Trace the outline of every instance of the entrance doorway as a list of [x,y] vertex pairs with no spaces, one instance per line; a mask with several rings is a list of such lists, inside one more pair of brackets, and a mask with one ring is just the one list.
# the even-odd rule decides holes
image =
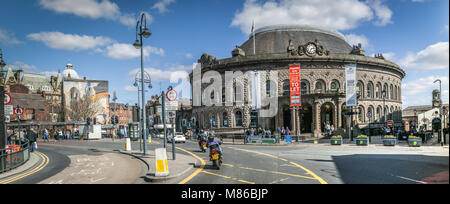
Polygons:
[[334,121],[335,116],[334,105],[331,103],[326,103],[321,106],[321,126],[322,132],[326,132],[326,128],[327,124],[331,126],[331,125],[335,126]]
[[302,108],[300,112],[300,123],[301,133],[312,133],[313,120],[312,119],[313,114],[312,113],[312,106],[308,104],[305,104]]
[[292,130],[291,121],[291,111],[289,107],[284,107],[283,110],[283,127],[289,127],[290,130]]

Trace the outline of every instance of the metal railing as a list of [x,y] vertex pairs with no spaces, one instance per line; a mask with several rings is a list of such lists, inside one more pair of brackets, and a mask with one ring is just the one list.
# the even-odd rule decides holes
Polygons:
[[[217,138],[221,140],[224,144],[277,144],[285,144],[286,142],[286,135],[281,135],[275,134],[277,135],[265,136],[259,136],[237,135],[218,135]],[[293,136],[289,135],[290,138],[291,136],[291,142],[294,143],[304,142],[305,141],[307,137],[305,136]]]
[[9,171],[20,166],[29,160],[30,156],[29,146],[30,144],[27,140],[20,145],[9,145],[8,148],[2,149],[0,149],[0,173],[5,173],[3,172]]

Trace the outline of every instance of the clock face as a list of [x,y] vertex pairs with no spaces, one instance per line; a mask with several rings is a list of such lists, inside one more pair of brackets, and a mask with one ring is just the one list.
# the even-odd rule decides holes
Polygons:
[[315,54],[316,52],[316,46],[313,44],[308,44],[306,50],[308,53],[309,54]]

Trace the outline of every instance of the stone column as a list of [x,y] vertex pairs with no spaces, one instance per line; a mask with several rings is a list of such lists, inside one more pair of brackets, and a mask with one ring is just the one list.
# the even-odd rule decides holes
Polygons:
[[337,118],[338,120],[336,129],[337,128],[341,128],[343,123],[342,122],[342,108],[343,102],[339,100],[338,99],[337,106]]
[[216,127],[217,129],[221,128],[222,125],[220,116],[221,114],[219,111],[216,115]]
[[313,109],[313,115],[314,127],[315,127],[313,132],[315,137],[320,137],[322,132],[321,131],[320,113],[320,107],[318,102],[314,102]]

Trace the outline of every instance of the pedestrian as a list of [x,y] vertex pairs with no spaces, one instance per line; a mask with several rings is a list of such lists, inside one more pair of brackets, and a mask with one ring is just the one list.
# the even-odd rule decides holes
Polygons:
[[331,136],[334,136],[335,134],[335,130],[334,125],[331,125]]
[[44,132],[44,139],[43,137],[44,141],[45,144],[45,140],[46,141],[50,142],[48,136],[49,138],[49,133],[47,129],[45,127]]
[[290,135],[291,129],[290,131],[289,127],[286,127],[286,135]]
[[61,140],[63,140],[63,134],[62,130],[58,130],[58,131],[57,135],[58,133],[58,138],[59,142]]
[[37,149],[36,137],[37,137],[35,132],[33,130],[29,129],[28,131],[27,129],[26,136],[27,140],[28,138],[29,144],[29,148],[30,152],[34,152],[34,149]]

